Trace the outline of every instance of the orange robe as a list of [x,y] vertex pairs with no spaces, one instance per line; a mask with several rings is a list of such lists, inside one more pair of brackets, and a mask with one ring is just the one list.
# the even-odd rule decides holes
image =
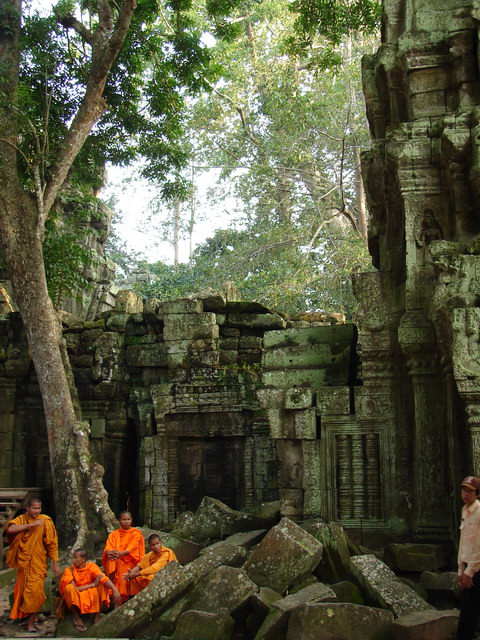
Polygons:
[[[66,603],[69,608],[73,605],[77,606],[81,614],[88,613],[96,613],[100,611],[100,607],[101,601],[105,599],[103,596],[104,588],[100,585],[104,585],[109,579],[94,562],[88,561],[84,567],[79,568],[72,566],[65,569],[61,579],[59,587],[60,593],[64,598]],[[99,575],[101,577],[99,585],[80,592],[75,588],[93,583]]]
[[[139,529],[132,527],[129,529],[124,529],[120,528],[110,533],[107,539],[102,558],[102,562],[106,575],[111,578],[120,593],[123,603],[132,595],[129,588],[129,581],[121,578],[127,571],[137,565],[145,553],[145,546],[143,536]],[[106,552],[110,550],[128,551],[128,554],[116,560],[109,560]]]
[[174,551],[166,547],[162,546],[161,551],[157,554],[152,551],[145,555],[137,565],[141,567],[140,575],[130,580],[130,590],[132,596],[138,593],[147,586],[153,579],[156,573],[165,567],[169,562],[178,561]]
[[[45,520],[43,527],[33,527],[20,532],[11,534],[7,531],[9,546],[6,557],[7,564],[12,568],[17,569],[17,578],[14,589],[14,599],[10,614],[10,619],[24,618],[41,610],[46,598],[44,590],[44,583],[47,572],[47,557],[58,562],[58,540],[56,530],[52,520],[48,515],[40,514],[38,518]],[[9,524],[22,525],[35,521],[26,514],[23,514],[11,520]]]

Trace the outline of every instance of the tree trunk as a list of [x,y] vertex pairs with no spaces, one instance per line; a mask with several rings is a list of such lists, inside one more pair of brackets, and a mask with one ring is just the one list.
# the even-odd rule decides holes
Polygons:
[[175,266],[179,264],[179,248],[180,226],[180,202],[179,198],[175,198],[174,205],[173,231],[174,262]]
[[20,54],[20,22],[22,7],[21,0],[0,0],[0,58],[2,65],[0,85],[0,248],[12,283],[15,299],[21,314],[42,397],[46,425],[55,502],[57,506],[57,521],[62,544],[86,547],[96,534],[115,527],[115,518],[108,504],[108,496],[102,484],[103,468],[92,460],[89,449],[89,425],[83,422],[59,322],[48,294],[43,258],[42,243],[44,227],[50,208],[67,173],[102,108],[101,90],[106,76],[121,46],[135,6],[135,0],[124,0],[114,29],[107,3],[101,6],[105,9],[96,32],[92,37],[93,51],[86,92],[71,126],[58,150],[56,161],[51,169],[51,183],[37,186],[35,196],[27,192],[19,178],[17,156],[23,153],[18,147],[19,141],[16,105]]
[[[103,469],[92,459],[89,451],[88,424],[82,423],[80,411],[73,385],[69,383],[68,370],[62,357],[62,341],[61,327],[48,294],[43,262],[42,245],[35,225],[36,213],[35,203],[17,191],[16,198],[11,190],[1,198],[2,213],[8,212],[8,216],[0,215],[1,248],[15,293],[15,297],[23,322],[42,397],[47,433],[58,528],[64,545],[89,546],[95,534],[115,527],[115,518],[108,505],[108,496],[102,484]],[[21,237],[18,231],[19,222],[22,227]]]
[[359,148],[355,145],[354,150],[355,176],[356,202],[357,208],[357,222],[359,231],[363,238],[366,245],[367,245],[368,234],[366,200],[362,174],[361,171],[361,161]]

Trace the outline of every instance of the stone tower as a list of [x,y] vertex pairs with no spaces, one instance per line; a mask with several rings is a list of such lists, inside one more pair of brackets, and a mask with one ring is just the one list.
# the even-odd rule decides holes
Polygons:
[[381,422],[389,465],[384,484],[385,499],[393,512],[412,521],[412,531],[418,539],[442,539],[452,530],[453,499],[462,475],[480,472],[480,179],[479,166],[480,99],[478,45],[480,2],[457,0],[383,0],[382,43],[376,55],[364,59],[364,91],[373,149],[363,156],[363,168],[371,216],[369,247],[377,273],[359,274],[354,282],[359,302],[359,344],[363,360],[363,396],[366,406],[358,408],[358,420]]

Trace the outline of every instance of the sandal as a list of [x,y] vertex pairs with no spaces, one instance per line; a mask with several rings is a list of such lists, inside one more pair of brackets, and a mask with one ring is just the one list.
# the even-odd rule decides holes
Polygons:
[[85,632],[87,629],[83,623],[74,623],[73,625],[75,630],[79,632]]

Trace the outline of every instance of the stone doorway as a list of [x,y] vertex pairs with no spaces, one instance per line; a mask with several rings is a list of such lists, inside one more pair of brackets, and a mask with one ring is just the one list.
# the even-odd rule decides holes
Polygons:
[[232,508],[238,509],[243,507],[244,499],[244,446],[241,438],[183,438],[179,439],[179,478],[181,483],[179,490],[179,503],[180,511],[194,511],[199,505],[204,496],[217,498]]

